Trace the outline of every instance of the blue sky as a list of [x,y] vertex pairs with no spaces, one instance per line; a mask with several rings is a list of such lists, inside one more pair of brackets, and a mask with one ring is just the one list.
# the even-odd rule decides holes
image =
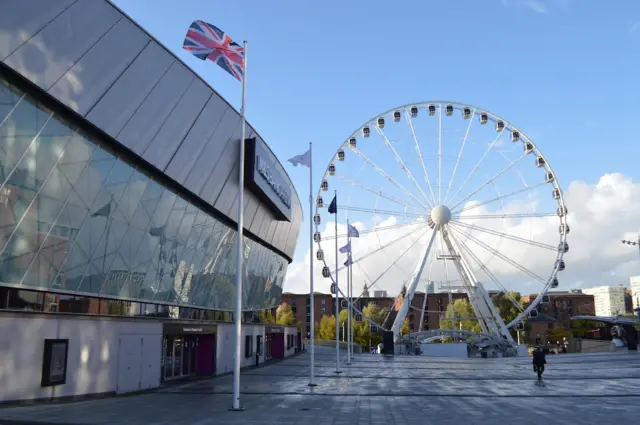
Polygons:
[[[181,49],[185,32],[192,20],[201,19],[219,26],[237,41],[248,40],[247,117],[282,161],[306,150],[309,141],[313,142],[316,187],[326,165],[338,146],[359,126],[382,111],[411,102],[446,99],[477,105],[510,119],[536,142],[551,161],[564,186],[577,179],[593,185],[606,173],[618,173],[638,181],[637,155],[639,139],[636,124],[639,110],[640,78],[640,2],[633,0],[610,2],[567,0],[412,1],[394,2],[365,0],[309,2],[281,1],[266,2],[239,0],[233,2],[190,0],[187,7],[173,0],[113,0],[116,4],[195,70],[232,104],[239,108],[241,87],[233,78],[210,62],[200,62]],[[286,165],[305,207],[308,194],[307,172]],[[308,246],[306,233],[302,231],[296,259],[305,253]]]

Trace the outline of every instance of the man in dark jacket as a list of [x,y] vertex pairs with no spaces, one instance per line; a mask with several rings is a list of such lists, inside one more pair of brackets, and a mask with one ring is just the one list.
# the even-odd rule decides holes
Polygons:
[[539,381],[541,380],[542,374],[544,370],[546,362],[546,358],[544,350],[542,347],[538,346],[533,352],[533,358],[532,360],[534,372],[536,372]]

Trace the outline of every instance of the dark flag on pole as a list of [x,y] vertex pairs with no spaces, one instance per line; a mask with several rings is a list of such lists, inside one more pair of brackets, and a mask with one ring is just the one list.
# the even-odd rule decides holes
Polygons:
[[108,201],[110,202],[106,204],[102,207],[93,213],[92,212],[91,217],[95,217],[100,216],[107,217],[110,215],[111,209],[111,201]]
[[328,208],[328,212],[331,214],[336,214],[337,212],[337,195],[335,195]]

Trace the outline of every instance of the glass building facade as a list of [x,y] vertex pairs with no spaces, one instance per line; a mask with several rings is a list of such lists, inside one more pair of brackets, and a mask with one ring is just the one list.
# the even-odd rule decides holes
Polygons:
[[[234,309],[236,258],[236,231],[166,187],[136,165],[133,156],[119,156],[104,142],[68,122],[62,114],[48,108],[31,96],[13,85],[0,72],[0,287],[35,290],[54,294],[81,295],[143,303],[229,311]],[[259,243],[244,237],[243,304],[245,310],[259,310],[276,306],[280,300],[288,261]]]

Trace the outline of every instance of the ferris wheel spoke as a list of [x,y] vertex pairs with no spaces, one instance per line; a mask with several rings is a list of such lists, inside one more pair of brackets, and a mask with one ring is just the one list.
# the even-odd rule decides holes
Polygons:
[[353,152],[362,158],[369,165],[386,179],[403,191],[411,198],[420,205],[426,210],[430,208],[420,200],[415,197],[411,192],[398,182],[390,175],[370,159],[361,151],[354,147]]
[[550,212],[552,213],[516,213],[494,214],[472,215],[462,215],[464,216],[456,215],[452,216],[452,220],[459,221],[462,219],[484,219],[519,218],[535,218],[550,217],[557,216],[557,213]]
[[442,203],[441,202],[442,178],[441,179],[442,169],[442,106],[440,103],[438,110],[439,111],[438,118],[438,204]]
[[[495,276],[488,268],[487,266],[483,264],[473,251],[468,248],[466,244],[462,244],[458,241],[458,246],[468,254],[473,260],[485,273],[503,292],[512,303],[520,312],[525,311],[521,304],[516,301],[510,293],[500,282]],[[453,239],[457,239],[451,232],[450,234]]]
[[[385,226],[375,227],[369,230],[359,230],[359,234],[362,235],[387,230],[391,230],[411,226],[422,226],[426,223],[418,221],[407,223],[402,223],[393,225]],[[323,240],[328,241],[336,239],[336,236],[328,236],[323,238]],[[337,237],[339,239],[347,238],[349,234],[345,233],[346,234],[339,234]]]
[[408,178],[412,181],[427,203],[432,207],[436,205],[430,205],[431,203],[428,197],[425,193],[422,188],[417,182],[413,175],[404,162],[400,156],[390,142],[383,131],[379,126],[374,126],[380,135],[383,139],[384,143],[392,152],[396,160],[400,165],[402,170],[404,171]]
[[479,246],[498,257],[515,268],[519,270],[533,278],[545,284],[546,284],[547,280],[541,277],[532,271],[528,269],[509,257],[501,253],[497,250],[491,247],[474,236],[473,235],[454,226],[448,228],[454,232],[456,232],[468,238],[473,241]]
[[430,193],[433,204],[434,205],[436,204],[436,200],[434,194],[433,188],[431,183],[424,160],[423,156],[412,122],[410,114],[405,109],[406,120],[410,128],[413,140],[416,153],[420,161],[424,175],[424,178]]
[[377,284],[386,274],[388,272],[395,266],[396,266],[400,259],[402,259],[417,243],[424,236],[425,236],[430,229],[426,228],[411,244],[411,245],[404,250],[397,259],[392,262],[375,280],[371,282],[369,289],[374,288]]
[[337,174],[334,176],[352,185],[353,186],[358,187],[369,192],[382,197],[388,200],[405,207],[419,210],[423,210],[423,206],[418,206],[406,203],[401,200],[390,195],[378,189],[372,188],[347,177]]
[[501,237],[533,246],[540,248],[556,251],[557,247],[547,244],[516,236],[506,233],[471,224],[461,222],[452,220],[449,223],[454,226],[459,226],[489,234]]
[[471,115],[460,150],[455,163],[451,178],[450,179],[445,196],[444,205],[447,202],[451,187],[453,182],[455,178],[456,173],[465,147],[476,112],[476,108],[474,108]]
[[[378,248],[363,255],[359,258],[352,261],[352,264],[356,264],[377,253],[393,245],[398,242],[407,238],[413,235],[415,235],[415,231],[411,231],[397,238]],[[338,268],[337,272],[340,272],[348,267],[343,265]],[[331,271],[331,275],[334,276],[337,270],[333,270],[335,271]],[[428,231],[428,227],[425,223],[425,226]]]
[[452,212],[452,214],[459,214],[463,212],[467,211],[486,205],[512,197],[542,186],[549,182],[541,182],[531,186],[527,186],[522,189],[517,190],[506,194],[500,195],[494,198],[475,204],[470,205],[465,207],[460,210]]
[[339,207],[343,210],[358,212],[369,212],[375,214],[380,214],[390,216],[400,216],[416,218],[424,218],[425,214],[412,213],[408,212],[403,212],[390,210],[371,208],[369,208],[354,206],[343,205]]
[[475,172],[480,166],[486,157],[490,152],[494,146],[499,140],[503,133],[501,130],[496,137],[490,144],[488,148],[477,163],[475,165],[470,173],[458,189],[453,196],[452,201],[455,200],[458,195],[462,189],[470,179],[475,173]]
[[524,154],[518,159],[512,162],[502,170],[477,188],[467,196],[459,202],[450,209],[454,209],[468,200],[484,188],[495,181],[498,178],[508,171],[514,166],[525,158],[528,154]]

